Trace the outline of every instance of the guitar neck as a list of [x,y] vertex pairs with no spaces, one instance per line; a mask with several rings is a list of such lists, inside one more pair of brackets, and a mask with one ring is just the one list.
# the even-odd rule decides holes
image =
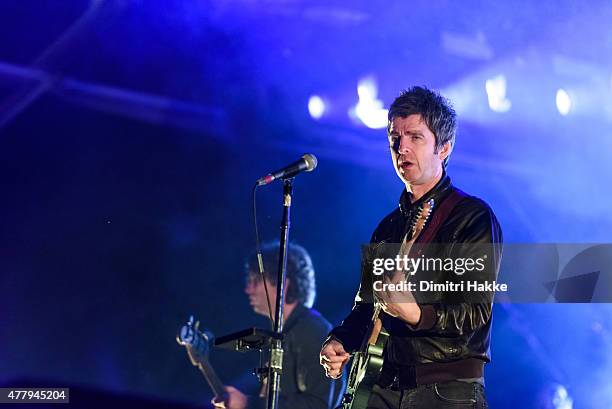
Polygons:
[[374,309],[373,314],[367,328],[366,333],[366,337],[363,338],[359,351],[366,351],[368,346],[371,342],[372,339],[377,337],[380,330],[380,327],[377,328],[377,322],[379,318],[380,312],[382,308],[378,302],[374,302]]
[[198,363],[198,367],[204,376],[207,382],[213,391],[214,395],[218,398],[222,398],[226,394],[225,387],[208,361],[209,360],[203,360]]

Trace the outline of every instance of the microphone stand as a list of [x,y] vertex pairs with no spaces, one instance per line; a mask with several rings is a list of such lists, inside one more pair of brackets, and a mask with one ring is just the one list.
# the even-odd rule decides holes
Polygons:
[[282,341],[283,320],[287,258],[287,252],[290,223],[290,212],[293,184],[293,178],[284,179],[283,196],[283,214],[281,224],[281,230],[279,254],[277,291],[275,317],[274,324],[274,334],[278,336],[272,338],[269,347],[269,363],[268,380],[267,409],[277,409],[279,401],[280,379],[282,372],[282,360],[283,356]]

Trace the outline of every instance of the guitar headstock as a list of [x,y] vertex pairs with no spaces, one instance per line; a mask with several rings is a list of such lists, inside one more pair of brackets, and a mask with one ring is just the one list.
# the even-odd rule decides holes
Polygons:
[[176,338],[178,344],[185,347],[191,362],[195,366],[199,368],[214,393],[216,402],[227,402],[227,397],[226,388],[220,380],[208,360],[211,345],[214,340],[213,333],[199,330],[199,321],[195,321],[194,317],[190,316],[188,322],[180,328]]
[[200,322],[195,320],[193,316],[190,316],[188,322],[180,328],[176,338],[178,344],[186,347],[193,364],[197,365],[207,361],[210,350],[210,346],[214,338],[213,334],[207,331],[200,331],[199,326]]
[[420,206],[418,215],[413,227],[412,237],[415,238],[420,234],[430,217],[432,213],[435,206],[435,202],[433,198],[431,198]]

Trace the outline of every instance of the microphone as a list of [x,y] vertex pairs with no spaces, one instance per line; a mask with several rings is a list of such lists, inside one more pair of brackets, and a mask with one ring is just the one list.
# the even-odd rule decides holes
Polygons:
[[317,158],[311,154],[305,154],[297,161],[281,169],[271,173],[257,180],[256,185],[259,186],[263,186],[269,184],[275,180],[290,178],[298,174],[303,171],[309,172],[315,169],[318,163]]

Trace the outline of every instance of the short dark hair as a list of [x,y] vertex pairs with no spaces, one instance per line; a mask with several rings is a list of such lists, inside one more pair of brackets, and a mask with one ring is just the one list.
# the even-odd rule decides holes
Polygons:
[[[392,121],[395,117],[400,117],[404,118],[410,115],[416,114],[420,114],[426,124],[435,137],[436,141],[435,152],[442,147],[445,143],[449,142],[452,148],[454,146],[457,127],[456,113],[450,101],[442,96],[437,92],[421,86],[415,86],[401,92],[391,105],[388,114],[389,125],[388,130],[389,132]],[[447,165],[449,157],[447,156],[444,161],[444,166]]]
[[[314,268],[310,256],[304,247],[294,243],[289,243],[287,251],[287,273],[286,278],[290,283],[286,295],[286,302],[290,304],[296,301],[309,308],[313,305],[316,293]],[[276,285],[280,243],[277,241],[262,244],[261,249],[263,259],[264,277]],[[259,276],[259,272],[257,256],[254,252],[248,259],[245,266],[247,275],[255,273]]]

